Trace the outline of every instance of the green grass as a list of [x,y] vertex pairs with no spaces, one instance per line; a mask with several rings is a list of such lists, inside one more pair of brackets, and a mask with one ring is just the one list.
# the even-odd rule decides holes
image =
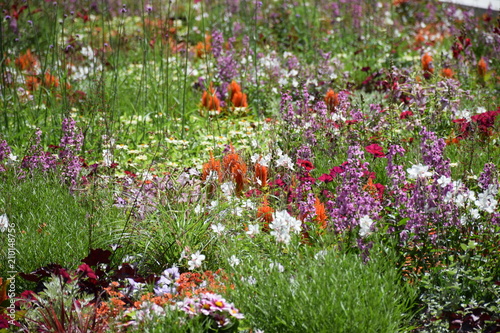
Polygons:
[[[70,193],[67,187],[61,183],[57,176],[52,174],[28,176],[24,180],[19,180],[12,174],[0,184],[0,203],[2,210],[9,218],[9,222],[15,225],[16,272],[28,273],[40,267],[53,263],[70,268],[76,268],[88,253],[90,248],[107,248],[117,240],[117,235],[125,220],[123,213],[111,206],[109,199],[100,193],[92,195],[92,192],[82,195],[75,193]],[[5,276],[8,270],[6,247],[1,247],[0,275]],[[28,286],[19,278],[17,287],[19,290]],[[0,234],[2,242],[6,241],[7,233]]]
[[[408,315],[415,293],[401,284],[399,274],[390,263],[390,254],[374,254],[368,263],[363,263],[359,256],[354,254],[343,254],[331,249],[326,255],[314,257],[314,253],[310,249],[306,255],[297,253],[272,257],[266,260],[253,256],[242,257],[242,263],[236,267],[234,279],[235,288],[229,292],[234,302],[241,305],[241,310],[246,316],[246,321],[256,328],[274,332],[397,332]],[[283,272],[269,266],[271,262],[281,263],[284,268]],[[250,279],[254,279],[254,283],[248,283]]]

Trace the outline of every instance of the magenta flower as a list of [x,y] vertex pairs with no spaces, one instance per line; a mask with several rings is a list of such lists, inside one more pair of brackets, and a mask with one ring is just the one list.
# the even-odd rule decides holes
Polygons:
[[385,153],[383,152],[383,148],[377,144],[373,144],[366,147],[365,148],[366,151],[371,154],[375,156],[373,157],[385,157]]

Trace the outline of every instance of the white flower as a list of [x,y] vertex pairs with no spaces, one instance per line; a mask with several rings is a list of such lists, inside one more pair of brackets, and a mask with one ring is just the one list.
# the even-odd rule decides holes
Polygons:
[[0,215],[0,231],[3,232],[9,227],[9,222],[8,218],[6,214],[2,214],[4,215]]
[[478,198],[475,202],[476,206],[480,209],[488,213],[494,213],[498,203],[495,199],[493,195],[490,194],[487,189],[485,192],[478,194]]
[[469,214],[470,212],[470,214],[473,219],[477,219],[480,218],[479,210],[477,209],[470,209]]
[[328,250],[320,250],[319,252],[314,255],[315,260],[324,259],[326,256],[328,252],[326,251]]
[[211,225],[210,227],[216,234],[221,235],[222,235],[225,229],[225,226],[223,224],[219,223],[220,224]]
[[248,231],[246,231],[246,234],[250,236],[256,235],[256,234],[260,233],[260,228],[259,224],[249,224],[248,227]]
[[263,166],[268,167],[271,160],[271,156],[272,155],[268,154],[264,156],[258,154],[254,154],[251,158],[252,163],[258,163]]
[[284,272],[284,268],[280,263],[276,262],[271,262],[269,266],[271,270],[275,268],[281,273]]
[[270,234],[273,235],[278,243],[282,242],[283,243],[288,244],[291,238],[290,235],[290,231],[294,231],[296,233],[300,233],[301,229],[301,222],[289,215],[287,211],[283,210],[284,211],[279,211],[273,214],[273,221],[270,225],[271,230]]
[[285,154],[280,155],[277,161],[276,162],[276,166],[278,167],[282,166],[291,170],[295,169],[294,168],[293,162],[289,156]]
[[196,268],[201,267],[203,259],[204,261],[206,257],[198,251],[196,253],[192,254],[191,255],[191,260],[188,261],[189,269],[190,270],[192,270]]
[[9,161],[7,162],[12,163],[13,163],[17,161],[18,159],[18,157],[14,155],[11,152],[8,157]]
[[417,165],[413,165],[412,167],[407,169],[408,175],[409,173],[409,178],[413,179],[429,177],[432,176],[432,172],[429,171],[429,166],[418,164]]
[[365,237],[367,235],[371,233],[371,231],[370,229],[374,221],[367,215],[366,215],[361,218],[359,223],[360,227],[359,233],[361,237]]
[[234,255],[232,255],[229,259],[229,263],[231,267],[234,267],[239,265],[240,264],[240,260]]
[[221,185],[221,189],[225,196],[228,197],[232,196],[234,194],[235,184],[232,182],[226,182]]
[[443,176],[440,177],[437,181],[437,182],[440,186],[444,188],[445,187],[449,184],[450,184],[452,180],[451,179],[450,177],[447,177],[443,175]]
[[455,116],[456,119],[467,119],[465,120],[470,121],[472,116],[470,111],[465,109],[464,110],[460,110],[456,111]]
[[103,166],[110,167],[113,162],[113,155],[110,150],[106,149],[104,149],[102,154],[103,156]]

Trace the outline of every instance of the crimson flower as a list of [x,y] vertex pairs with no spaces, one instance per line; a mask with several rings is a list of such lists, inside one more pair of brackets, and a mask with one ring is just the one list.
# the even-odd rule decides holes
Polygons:
[[305,170],[309,171],[315,168],[313,164],[309,161],[301,159],[298,159],[297,162],[297,164],[305,169]]
[[333,177],[329,174],[323,174],[317,179],[319,180],[326,183],[333,181]]
[[371,154],[375,156],[373,157],[385,157],[385,153],[383,152],[383,148],[377,144],[373,144],[366,147],[365,146],[366,151]]
[[399,117],[401,118],[399,119],[405,119],[411,116],[413,116],[413,112],[411,111],[404,111],[402,112],[401,112]]

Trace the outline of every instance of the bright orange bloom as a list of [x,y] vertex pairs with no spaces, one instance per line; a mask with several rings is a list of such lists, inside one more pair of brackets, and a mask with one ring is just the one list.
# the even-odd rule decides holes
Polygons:
[[336,93],[331,89],[329,89],[326,94],[325,97],[325,102],[327,106],[329,111],[333,111],[335,107],[339,105],[339,103],[338,94]]
[[243,108],[248,106],[247,99],[247,95],[241,91],[234,94],[231,100],[234,107],[241,107]]
[[371,177],[367,179],[369,180],[368,181],[367,183],[363,188],[363,190],[369,193],[372,197],[377,198],[378,196],[378,190],[373,181]]
[[25,82],[26,86],[28,90],[32,91],[36,90],[39,86],[40,84],[40,80],[38,77],[34,76],[27,76]]
[[236,191],[237,195],[240,195],[243,189],[244,185],[247,181],[246,178],[247,168],[246,164],[242,161],[241,157],[234,151],[234,147],[231,147],[231,152],[223,158],[223,166],[225,175],[230,176],[236,184]]
[[325,206],[319,199],[320,198],[316,197],[315,206],[316,217],[315,218],[318,223],[320,228],[322,229],[326,229],[327,225],[327,218],[328,218],[326,213]]
[[247,99],[247,95],[241,91],[241,88],[239,84],[234,81],[233,80],[229,86],[228,85],[228,90],[230,94],[230,99],[234,107],[246,107],[248,106]]
[[431,74],[435,73],[434,72],[433,59],[431,55],[428,54],[430,53],[425,53],[422,57],[421,61],[423,70],[424,72],[424,76],[426,79],[430,78]]
[[38,62],[36,58],[31,52],[30,50],[27,50],[25,54],[20,55],[15,61],[15,65],[22,71],[33,71]]
[[43,79],[42,84],[45,87],[51,89],[51,88],[55,88],[59,86],[59,80],[48,72],[46,72]]
[[275,211],[269,206],[267,199],[267,197],[264,197],[263,205],[259,207],[257,213],[257,218],[260,219],[263,223],[262,231],[265,232],[269,232],[270,228],[269,229],[269,224],[272,223],[273,219],[272,213]]
[[454,73],[452,69],[450,68],[443,68],[441,72],[441,75],[444,77],[449,78],[453,78]]
[[481,58],[477,65],[477,69],[478,73],[481,78],[485,78],[484,77],[487,71],[487,64],[483,57],[481,57]]
[[202,175],[202,180],[205,181],[209,175],[213,172],[215,172],[219,181],[222,181],[223,173],[222,175],[221,165],[220,161],[214,158],[212,153],[209,155],[211,156],[209,162],[203,164]]
[[210,93],[206,91],[205,90],[202,96],[202,106],[206,109],[210,111],[217,111],[217,113],[220,113],[220,101],[216,95],[215,90],[211,85],[209,89]]
[[256,163],[255,166],[255,178],[259,180],[261,188],[267,186],[267,178],[268,168],[258,163]]

